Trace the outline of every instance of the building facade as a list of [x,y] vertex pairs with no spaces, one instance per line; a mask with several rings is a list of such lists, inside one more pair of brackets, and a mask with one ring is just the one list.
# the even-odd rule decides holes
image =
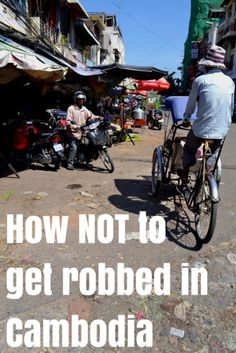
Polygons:
[[125,63],[125,47],[121,31],[117,24],[116,15],[112,15],[103,13],[90,13],[90,19],[94,22],[96,30],[97,35],[99,39],[100,45],[97,64],[105,65],[114,63],[123,64]]
[[[109,62],[123,62],[124,45],[122,41],[121,33],[117,25],[115,16],[110,17],[105,15],[101,19],[100,24],[91,20],[89,15],[78,0],[10,0],[0,0],[0,30],[3,34],[25,42],[32,46],[36,43],[40,43],[47,47],[56,55],[58,54],[74,64],[84,66],[88,65],[91,66],[103,63],[105,50],[109,51]],[[101,46],[99,39],[103,41]],[[115,23],[111,24],[112,20]]]
[[18,33],[18,39],[27,40],[32,43],[42,43],[48,47],[55,55],[59,54],[71,63],[81,66],[91,66],[103,64],[119,63],[122,64],[125,62],[125,48],[121,32],[116,20],[116,16],[103,13],[94,13],[88,14],[81,4],[78,0],[0,0],[0,30],[7,35],[16,37]]
[[224,47],[226,51],[226,65],[228,69],[228,74],[236,81],[236,2],[232,0],[225,1],[221,5],[224,6],[225,12],[224,21],[219,25],[217,33],[217,44]]

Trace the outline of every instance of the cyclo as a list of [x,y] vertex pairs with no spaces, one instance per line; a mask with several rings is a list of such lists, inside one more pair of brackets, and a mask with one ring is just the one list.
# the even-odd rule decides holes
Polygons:
[[[219,201],[218,189],[221,176],[221,165],[220,156],[224,141],[222,142],[217,156],[212,156],[210,148],[211,144],[211,140],[204,140],[202,145],[197,152],[197,163],[191,168],[187,187],[183,193],[187,206],[194,214],[196,233],[203,243],[208,243],[211,239],[215,229],[217,212],[217,204]],[[156,147],[153,153],[152,164],[152,193],[154,197],[158,196],[160,191],[161,185],[172,181],[177,183],[177,189],[181,182],[180,179],[176,173],[178,169],[182,167],[183,148],[189,128],[184,127],[182,123],[184,113],[188,98],[187,96],[170,96],[165,101],[165,106],[171,112],[166,119],[163,144]],[[172,118],[172,125],[169,120],[170,114]],[[194,113],[192,119],[196,118]],[[170,128],[168,132],[168,125]]]

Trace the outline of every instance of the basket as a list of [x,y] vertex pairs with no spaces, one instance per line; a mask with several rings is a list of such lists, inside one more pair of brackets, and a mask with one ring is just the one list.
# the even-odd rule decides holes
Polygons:
[[106,133],[107,132],[100,131],[98,130],[88,131],[87,137],[95,146],[99,146],[106,145],[108,142],[108,137]]

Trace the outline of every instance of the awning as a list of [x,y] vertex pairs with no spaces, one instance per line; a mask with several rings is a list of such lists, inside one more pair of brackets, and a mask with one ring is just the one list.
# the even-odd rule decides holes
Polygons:
[[4,4],[4,1],[1,1],[0,6],[0,17],[1,29],[5,29],[5,28],[9,30],[9,29],[20,33],[24,35],[28,34],[27,33],[27,27],[25,23],[25,21],[14,13],[12,9],[13,8],[8,7],[8,5],[6,9],[6,4]]
[[100,69],[104,74],[106,81],[119,80],[121,81],[126,78],[131,78],[141,80],[159,79],[168,74],[168,72],[166,71],[161,70],[154,67],[143,66],[139,66],[125,65],[114,63],[115,64],[106,65],[102,65],[91,67],[94,69]]
[[59,65],[53,61],[41,55],[36,53],[32,50],[15,42],[10,39],[0,35],[0,84],[4,84],[9,82],[22,75],[26,76],[35,81],[49,81],[47,82],[57,81],[63,79],[68,69]]
[[84,21],[79,20],[75,22],[77,23],[76,24],[79,28],[79,37],[81,34],[81,36],[80,40],[82,37],[83,42],[88,45],[99,45],[100,43],[96,38],[95,36],[89,29],[86,25]]
[[70,66],[70,69],[77,73],[78,74],[82,76],[99,76],[103,74],[103,72],[101,70],[97,69],[93,69],[88,67],[82,68],[82,67],[78,65],[76,66]]
[[58,57],[54,55],[49,51],[44,48],[40,48],[47,56],[51,57],[54,61],[59,63],[64,66],[69,68],[69,69],[82,76],[95,76],[102,75],[103,73],[103,71],[99,69],[95,69],[92,67],[88,67],[84,65],[83,66],[79,64],[77,65],[73,65],[69,63],[60,57]]
[[[75,10],[79,10],[81,14],[83,14],[88,20],[89,18],[89,16],[87,12],[84,8],[80,2],[81,1],[75,0],[66,0],[69,5],[70,6]],[[82,17],[81,15],[80,17]]]

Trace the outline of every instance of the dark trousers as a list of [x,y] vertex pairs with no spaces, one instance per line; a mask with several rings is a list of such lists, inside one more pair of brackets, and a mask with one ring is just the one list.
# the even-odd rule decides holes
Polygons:
[[74,160],[76,156],[77,152],[77,147],[78,139],[74,137],[70,136],[71,137],[68,137],[69,150],[68,163],[72,164],[72,165],[74,164]]
[[[188,168],[193,166],[196,162],[196,158],[195,156],[198,149],[201,145],[205,139],[200,138],[195,136],[192,130],[190,130],[187,136],[186,142],[184,146],[183,160],[183,164],[184,168]],[[209,139],[214,142],[211,145],[211,152],[214,158],[216,158],[217,157],[222,140],[220,139]]]

